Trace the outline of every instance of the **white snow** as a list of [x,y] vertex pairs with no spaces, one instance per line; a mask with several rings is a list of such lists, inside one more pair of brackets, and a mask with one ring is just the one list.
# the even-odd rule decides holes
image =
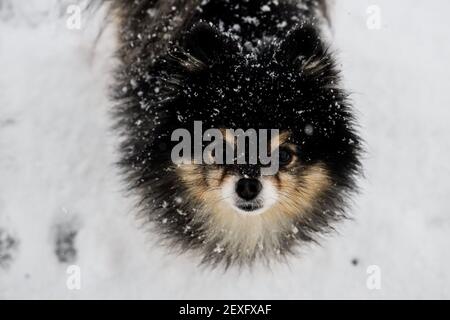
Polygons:
[[[82,30],[68,30],[59,17],[41,15],[50,0],[14,1],[21,14],[12,19],[0,22],[0,226],[19,239],[18,249],[9,268],[0,268],[0,298],[57,298],[70,299],[93,298],[206,298],[254,299],[353,298],[450,298],[450,180],[450,127],[449,61],[450,2],[443,0],[429,2],[416,0],[376,0],[382,15],[382,27],[378,30],[368,30],[366,10],[373,1],[361,0],[338,1],[332,12],[336,47],[340,56],[346,84],[354,93],[352,97],[360,118],[361,132],[367,143],[368,152],[364,162],[366,178],[362,180],[362,194],[354,199],[353,220],[339,225],[338,233],[325,238],[321,245],[304,248],[300,257],[290,259],[289,265],[259,267],[252,271],[212,271],[198,266],[198,260],[189,255],[170,254],[156,244],[156,237],[141,228],[132,209],[135,199],[126,198],[116,167],[115,136],[111,130],[110,105],[107,96],[114,45],[112,31],[108,29],[97,45],[93,45],[98,29],[98,24],[83,25]],[[82,284],[81,290],[70,291],[67,287],[66,266],[58,263],[52,249],[52,227],[55,222],[76,217],[82,226],[76,240]],[[368,290],[366,268],[375,264],[381,269],[381,290]]]

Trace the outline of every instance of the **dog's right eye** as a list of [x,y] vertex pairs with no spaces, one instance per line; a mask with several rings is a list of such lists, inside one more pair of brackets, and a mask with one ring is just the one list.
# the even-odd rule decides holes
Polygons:
[[291,150],[282,148],[284,149],[282,149],[279,150],[279,162],[281,166],[285,166],[291,163],[293,159],[293,154]]

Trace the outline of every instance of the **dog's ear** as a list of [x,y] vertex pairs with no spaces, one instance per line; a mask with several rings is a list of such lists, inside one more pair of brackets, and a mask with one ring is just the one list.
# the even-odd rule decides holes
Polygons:
[[315,55],[319,56],[323,54],[325,51],[323,44],[318,31],[312,24],[303,24],[295,27],[289,31],[285,39],[280,43],[275,55],[275,60],[281,63],[292,64],[298,59],[307,59]]
[[229,57],[238,52],[239,49],[237,43],[227,36],[220,32],[217,28],[210,24],[202,22],[193,27],[186,36],[185,41],[185,50],[193,57],[206,65],[211,65],[227,57]]

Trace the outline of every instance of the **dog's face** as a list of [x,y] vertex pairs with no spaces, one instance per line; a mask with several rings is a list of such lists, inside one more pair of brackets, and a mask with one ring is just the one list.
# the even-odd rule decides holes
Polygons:
[[[139,189],[148,203],[146,210],[153,211],[154,220],[168,239],[179,244],[186,249],[201,249],[205,261],[217,262],[224,261],[228,264],[251,262],[260,257],[280,257],[293,251],[295,243],[312,240],[314,233],[325,230],[331,222],[343,216],[345,195],[354,189],[354,177],[358,170],[359,140],[353,129],[353,119],[343,91],[339,86],[339,79],[331,54],[327,52],[315,28],[307,25],[294,28],[282,39],[266,39],[258,48],[248,51],[230,36],[207,24],[199,24],[170,49],[168,56],[155,63],[155,73],[138,82],[136,91],[141,98],[137,107],[126,108],[124,113],[130,120],[127,128],[129,136],[124,145],[126,153],[124,163],[134,187]],[[171,159],[171,131],[184,127],[191,132],[194,121],[202,121],[204,129],[278,129],[278,135],[268,143],[268,152],[278,154],[278,171],[271,175],[261,175],[263,165],[259,162],[251,164],[176,164]],[[223,144],[235,144],[224,135]]]
[[279,152],[279,160],[280,168],[275,175],[262,176],[257,166],[235,165],[179,165],[176,170],[179,179],[186,189],[186,201],[190,202],[195,210],[192,221],[193,225],[202,225],[204,229],[204,243],[215,244],[214,250],[224,251],[219,253],[228,259],[235,259],[239,261],[250,261],[259,256],[282,253],[290,242],[298,236],[301,221],[310,219],[320,205],[318,203],[332,188],[332,182],[327,169],[323,163],[305,164],[300,159],[297,146],[287,142],[283,142],[271,152]]

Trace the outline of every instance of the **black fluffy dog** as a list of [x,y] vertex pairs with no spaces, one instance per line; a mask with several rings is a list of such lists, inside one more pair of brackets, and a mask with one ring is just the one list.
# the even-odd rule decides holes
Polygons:
[[[324,1],[294,0],[136,0],[115,2],[113,10],[119,24],[121,65],[118,71],[115,89],[119,127],[123,135],[121,164],[130,186],[142,199],[141,212],[151,220],[168,244],[184,250],[194,250],[201,254],[204,263],[249,264],[261,258],[268,260],[278,259],[294,252],[296,245],[313,240],[315,234],[329,230],[330,224],[345,216],[345,199],[355,188],[355,178],[359,171],[360,138],[355,133],[352,111],[340,82],[335,61],[321,37],[320,28],[326,21],[326,7]],[[178,165],[171,160],[172,134],[178,127],[192,130],[194,121],[202,121],[204,128],[279,129],[280,170],[274,176],[261,176],[260,166],[188,164]]]

